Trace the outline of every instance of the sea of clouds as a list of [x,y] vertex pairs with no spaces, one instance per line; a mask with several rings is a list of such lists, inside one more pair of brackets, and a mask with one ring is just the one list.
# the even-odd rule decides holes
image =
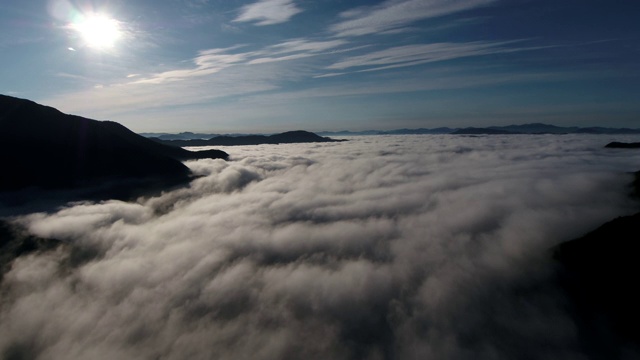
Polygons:
[[610,140],[631,140],[620,136],[559,135],[466,137],[446,135],[352,137],[349,142],[235,147],[223,148],[233,160],[201,160],[186,163],[199,177],[187,187],[129,203],[118,201],[71,204],[52,213],[35,213],[11,219],[35,235],[64,242],[55,250],[16,258],[0,285],[0,352],[5,358],[74,359],[445,359],[582,358],[576,326],[567,312],[567,300],[551,280],[554,266],[550,254],[552,246],[577,237],[615,217],[636,212],[639,205],[628,197],[631,172],[640,170],[640,151],[602,148]]

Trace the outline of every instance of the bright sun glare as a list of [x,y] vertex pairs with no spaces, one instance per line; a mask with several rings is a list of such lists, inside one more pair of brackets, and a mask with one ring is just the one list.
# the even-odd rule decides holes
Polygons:
[[104,49],[113,47],[122,34],[120,28],[118,21],[103,15],[91,15],[85,17],[80,21],[72,25],[72,28],[78,31],[88,46],[98,49]]

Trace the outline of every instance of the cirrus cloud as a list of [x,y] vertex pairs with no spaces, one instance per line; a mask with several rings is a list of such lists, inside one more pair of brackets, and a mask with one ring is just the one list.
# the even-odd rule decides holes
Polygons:
[[293,0],[260,0],[255,3],[243,6],[240,15],[233,22],[255,22],[255,25],[261,26],[278,24],[286,22],[295,15],[303,11],[303,10],[296,6]]
[[496,1],[494,0],[388,0],[379,5],[362,7],[349,10],[340,14],[341,20],[330,27],[330,30],[338,36],[357,36],[387,32],[396,32],[416,21],[442,16],[487,5]]

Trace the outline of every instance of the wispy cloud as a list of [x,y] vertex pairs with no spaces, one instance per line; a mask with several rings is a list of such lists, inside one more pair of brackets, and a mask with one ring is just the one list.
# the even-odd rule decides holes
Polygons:
[[341,73],[328,73],[319,75],[315,75],[314,78],[323,78],[339,76],[347,74],[345,73],[339,72]]
[[[301,99],[334,97],[332,98],[373,95],[417,92],[488,87],[526,83],[548,83],[566,81],[575,78],[586,78],[590,74],[583,73],[572,76],[555,72],[539,72],[515,73],[506,71],[498,72],[491,72],[488,68],[481,68],[450,67],[452,68],[439,68],[426,71],[412,72],[411,78],[402,77],[384,80],[379,76],[357,82],[333,84],[323,86],[319,86],[309,89],[271,94],[262,94],[259,98],[249,97],[257,102],[272,103],[284,103]],[[328,73],[314,76],[314,78],[325,78],[349,75],[349,73]],[[380,86],[380,82],[384,82],[384,86]],[[423,81],[426,77],[430,81]]]
[[321,54],[325,51],[336,48],[348,43],[344,40],[313,41],[304,39],[294,39],[253,51],[236,52],[242,45],[235,46],[228,48],[219,48],[200,51],[196,57],[192,59],[193,66],[189,68],[171,70],[155,74],[137,81],[139,83],[162,83],[212,75],[232,66],[241,65],[250,65],[281,61],[300,59]]
[[183,0],[183,3],[187,6],[191,8],[194,8],[199,9],[209,3],[209,0]]
[[331,32],[339,36],[356,36],[386,32],[396,32],[416,21],[450,14],[486,5],[495,2],[495,0],[388,0],[377,6],[361,7],[340,13],[342,20],[330,27]]
[[187,78],[200,77],[213,74],[231,66],[244,62],[250,53],[229,53],[229,51],[238,48],[239,47],[226,48],[212,49],[200,51],[198,56],[193,59],[193,62],[196,66],[192,68],[172,70],[156,74],[150,77],[137,81],[137,83],[160,83],[170,81],[182,80]]
[[294,39],[278,44],[269,47],[278,53],[284,53],[305,51],[314,52],[322,51],[338,47],[347,43],[347,40],[338,40],[316,41],[311,41],[304,39]]
[[233,21],[236,22],[255,22],[255,25],[261,26],[278,24],[286,22],[295,15],[303,11],[303,10],[296,6],[293,0],[261,0],[257,2],[249,5],[242,6],[240,15]]
[[283,77],[282,70],[286,71],[286,68],[272,68],[270,72],[256,66],[228,68],[215,74],[212,68],[209,75],[203,75],[208,71],[202,70],[199,76],[186,79],[177,77],[188,74],[187,70],[163,73],[164,78],[174,76],[170,81],[159,82],[161,78],[149,79],[95,88],[74,92],[59,94],[42,101],[65,112],[101,119],[124,119],[124,115],[151,111],[157,108],[190,106],[206,103],[211,103],[219,99],[276,89],[279,78]]
[[525,50],[527,48],[508,48],[503,46],[514,43],[512,42],[492,42],[478,41],[480,42],[418,44],[394,47],[346,58],[327,67],[332,70],[343,70],[353,68],[358,68],[358,71],[370,71],[418,65],[430,62],[435,62],[467,57]]
[[[39,101],[59,108],[63,111],[95,118],[133,121],[127,125],[136,128],[146,128],[144,119],[140,120],[139,113],[170,107],[183,111],[196,107],[202,112],[189,118],[208,118],[210,109],[216,108],[218,113],[223,105],[229,115],[237,118],[241,112],[246,119],[263,118],[264,107],[276,104],[295,107],[296,99],[427,91],[443,89],[479,87],[512,82],[558,80],[558,74],[552,74],[551,78],[540,74],[515,74],[509,71],[502,74],[476,74],[465,66],[452,73],[443,74],[441,65],[432,70],[425,69],[396,77],[360,77],[352,83],[339,85],[320,80],[344,75],[410,66],[467,57],[527,50],[532,48],[512,45],[520,41],[418,44],[394,47],[365,53],[356,53],[367,46],[347,46],[351,43],[344,39],[323,39],[317,40],[297,38],[251,50],[248,45],[202,50],[187,65],[152,74],[128,73],[137,75],[130,77],[122,76],[119,83],[111,83],[99,88],[86,88],[81,91],[59,94]],[[285,84],[303,84],[293,92]],[[167,110],[152,119],[157,120],[166,115]],[[348,52],[354,52],[353,56],[337,57]],[[224,98],[232,101],[224,105],[220,101]],[[318,79],[316,83],[304,82],[314,78]]]
[[126,81],[99,88],[86,89],[82,91],[56,95],[42,101],[65,111],[95,117],[109,118],[114,116],[142,110],[146,111],[163,106],[180,106],[200,104],[224,97],[250,94],[277,89],[281,81],[286,81],[300,77],[299,70],[286,66],[279,66],[274,63],[319,55],[330,49],[335,48],[347,43],[343,40],[315,41],[300,39],[293,39],[281,43],[250,51],[243,51],[242,45],[225,48],[202,50],[192,59],[190,65],[153,74],[126,76]]
[[295,39],[268,47],[263,51],[255,53],[259,55],[264,55],[249,62],[251,64],[255,64],[272,62],[299,59],[317,55],[324,51],[336,48],[348,43],[347,41],[343,40],[313,41],[302,39]]

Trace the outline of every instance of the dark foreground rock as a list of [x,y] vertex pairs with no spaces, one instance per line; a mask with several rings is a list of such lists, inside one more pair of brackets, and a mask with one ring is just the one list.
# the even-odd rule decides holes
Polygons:
[[70,201],[114,199],[128,200],[139,196],[152,194],[188,183],[194,177],[182,161],[202,158],[227,159],[228,155],[224,152],[217,150],[194,152],[179,148],[163,145],[138,135],[117,123],[109,121],[98,121],[63,113],[53,108],[22,99],[0,95],[0,216],[8,216],[27,212],[51,210]]
[[[573,306],[571,310],[580,334],[581,341],[592,359],[640,358],[640,332],[637,327],[640,322],[640,293],[637,288],[640,263],[640,213],[632,215],[616,218],[580,238],[560,244],[554,250],[554,257],[559,265],[559,282],[569,297]],[[635,176],[633,195],[637,197],[640,193],[640,171]]]
[[42,190],[73,190],[93,188],[112,188],[122,193],[133,192],[134,188],[141,190],[147,187],[173,185],[188,181],[191,177],[190,170],[180,161],[204,158],[228,158],[227,154],[221,151],[191,152],[183,149],[163,145],[140,136],[117,123],[109,121],[98,121],[63,113],[53,108],[37,104],[31,101],[0,95],[0,192],[4,197],[11,197],[6,193],[35,188]]
[[609,148],[640,148],[640,143],[638,142],[633,143],[615,142],[611,142],[604,147]]

